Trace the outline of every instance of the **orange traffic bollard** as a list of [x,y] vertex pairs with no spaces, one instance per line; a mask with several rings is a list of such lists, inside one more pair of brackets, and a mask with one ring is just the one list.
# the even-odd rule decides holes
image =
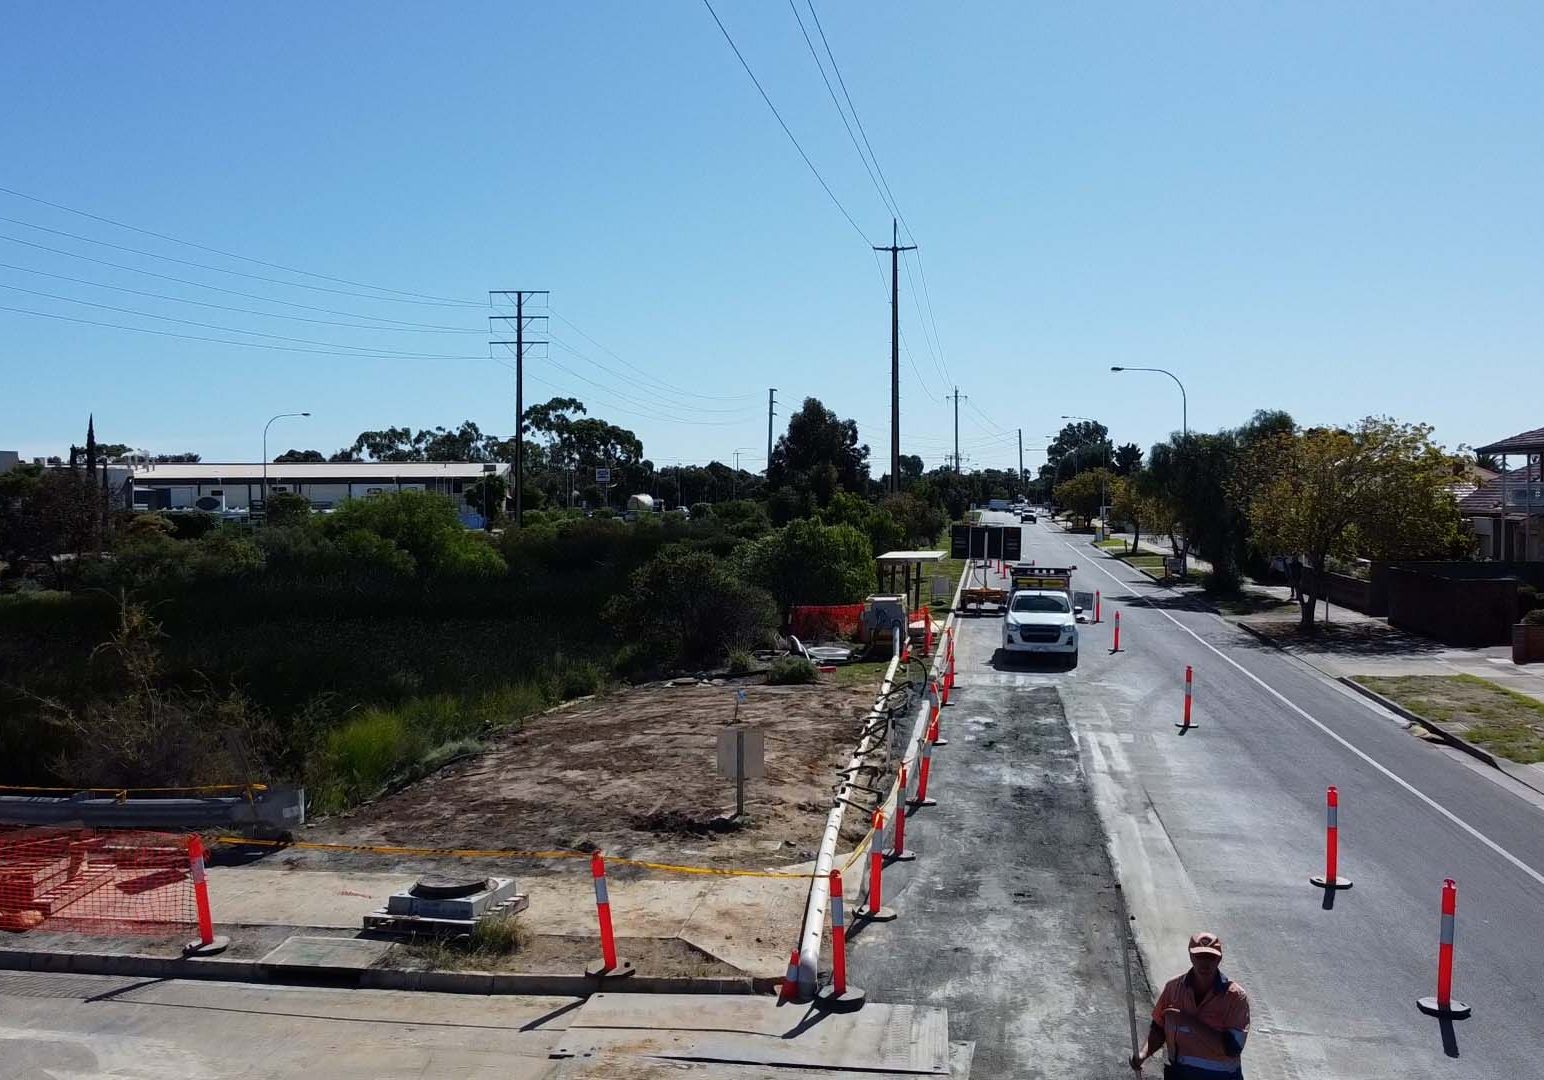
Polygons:
[[869,876],[866,903],[857,910],[858,917],[870,922],[887,922],[897,918],[895,910],[883,906],[882,877],[884,858],[881,848],[884,826],[884,817],[882,811],[874,810],[870,839],[870,859]]
[[1176,725],[1182,732],[1192,729],[1193,668],[1188,664],[1185,671],[1185,683],[1183,717],[1182,723]]
[[591,866],[597,909],[602,955],[602,960],[589,963],[586,968],[586,975],[599,978],[631,975],[635,970],[631,962],[618,959],[615,943],[603,855],[599,850],[592,853]]
[[1446,1019],[1464,1019],[1469,1017],[1472,1011],[1469,1005],[1451,998],[1453,956],[1456,915],[1456,882],[1452,879],[1444,879],[1441,901],[1441,922],[1439,944],[1439,961],[1436,996],[1418,999],[1418,1008],[1424,1013]]
[[195,834],[188,839],[188,850],[190,874],[194,888],[195,902],[199,939],[185,945],[183,951],[185,955],[212,955],[223,951],[229,946],[229,938],[225,936],[216,936],[213,931],[213,924],[205,868],[205,853],[201,838]]
[[916,858],[915,852],[908,850],[905,846],[905,827],[907,816],[906,807],[908,792],[908,770],[903,762],[898,771],[896,807],[891,848],[884,853],[889,861],[910,861]]
[[1101,615],[1102,595],[1100,591],[1096,590],[1094,617],[1094,623],[1097,624],[1101,622]]
[[932,738],[936,733],[936,716],[923,739],[921,750],[917,792],[910,804],[914,809],[936,805],[936,800],[927,796],[927,789],[930,771],[933,743]]
[[816,994],[816,1005],[834,1011],[850,1011],[861,1007],[865,999],[865,991],[848,985],[846,974],[846,929],[842,878],[839,870],[833,869],[830,873],[829,904],[832,935],[832,982]]
[[1330,786],[1327,791],[1326,857],[1325,872],[1323,876],[1310,878],[1311,883],[1318,887],[1332,890],[1351,888],[1353,883],[1349,880],[1338,876],[1338,792],[1336,787]]

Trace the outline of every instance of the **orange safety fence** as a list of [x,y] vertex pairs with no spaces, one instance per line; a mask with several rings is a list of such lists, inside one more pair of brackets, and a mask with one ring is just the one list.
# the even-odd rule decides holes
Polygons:
[[42,827],[0,830],[0,930],[20,932],[38,928],[104,934],[142,933],[160,934],[197,924],[187,836],[148,831]]
[[812,642],[834,638],[856,638],[861,617],[866,608],[865,604],[810,606],[794,606],[790,612],[790,631],[795,637]]

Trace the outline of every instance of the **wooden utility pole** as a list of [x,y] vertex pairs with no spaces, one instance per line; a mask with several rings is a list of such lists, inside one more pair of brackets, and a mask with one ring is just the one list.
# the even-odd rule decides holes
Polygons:
[[513,297],[514,313],[490,315],[490,325],[496,322],[506,324],[499,328],[507,333],[509,322],[514,324],[515,340],[490,340],[490,352],[493,346],[513,347],[515,356],[516,388],[515,470],[514,484],[515,528],[523,526],[524,440],[523,367],[527,346],[546,345],[546,341],[528,340],[524,334],[529,324],[541,323],[544,331],[547,320],[547,315],[527,315],[525,310],[527,298],[549,295],[546,290],[496,290],[489,293],[491,306],[497,302],[494,298],[499,296],[505,304]]
[[1026,484],[1023,458],[1023,449],[1022,428],[1017,429],[1018,443],[1018,465],[1019,477],[1021,488]]
[[773,438],[776,388],[769,388],[768,423],[766,466],[769,472],[772,458],[773,446]]
[[892,257],[892,278],[891,301],[892,312],[891,343],[891,439],[890,492],[895,493],[900,492],[900,419],[899,396],[899,317],[898,294],[898,258],[900,252],[915,250],[915,245],[903,246],[898,244],[898,230],[896,221],[892,218],[892,244],[884,247],[874,246],[875,251],[888,251]]
[[958,414],[960,399],[968,400],[968,395],[961,395],[956,385],[952,394],[948,399],[953,401],[954,429],[954,463],[956,476],[961,472],[961,461],[959,447],[959,435]]

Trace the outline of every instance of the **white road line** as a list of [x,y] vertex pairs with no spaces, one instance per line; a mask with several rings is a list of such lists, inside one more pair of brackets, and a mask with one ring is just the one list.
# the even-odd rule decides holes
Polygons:
[[[1163,616],[1202,645],[1360,759],[1483,844],[1544,887],[1544,875],[1530,866],[1368,754],[1355,746],[1242,665],[1202,638],[1168,612],[1151,604],[1148,597],[1138,597],[1137,602],[1149,604],[1150,609]],[[1092,565],[1114,581],[1129,589],[1132,583],[1124,581],[1095,561]],[[1075,545],[1064,541],[1065,545],[1076,554],[1080,552]]]

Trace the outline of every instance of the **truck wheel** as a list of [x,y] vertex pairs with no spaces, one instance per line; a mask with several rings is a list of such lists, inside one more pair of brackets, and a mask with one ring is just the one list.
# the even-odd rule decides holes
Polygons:
[[1068,669],[1073,669],[1077,667],[1079,656],[1078,651],[1075,650],[1069,657],[1067,664]]

